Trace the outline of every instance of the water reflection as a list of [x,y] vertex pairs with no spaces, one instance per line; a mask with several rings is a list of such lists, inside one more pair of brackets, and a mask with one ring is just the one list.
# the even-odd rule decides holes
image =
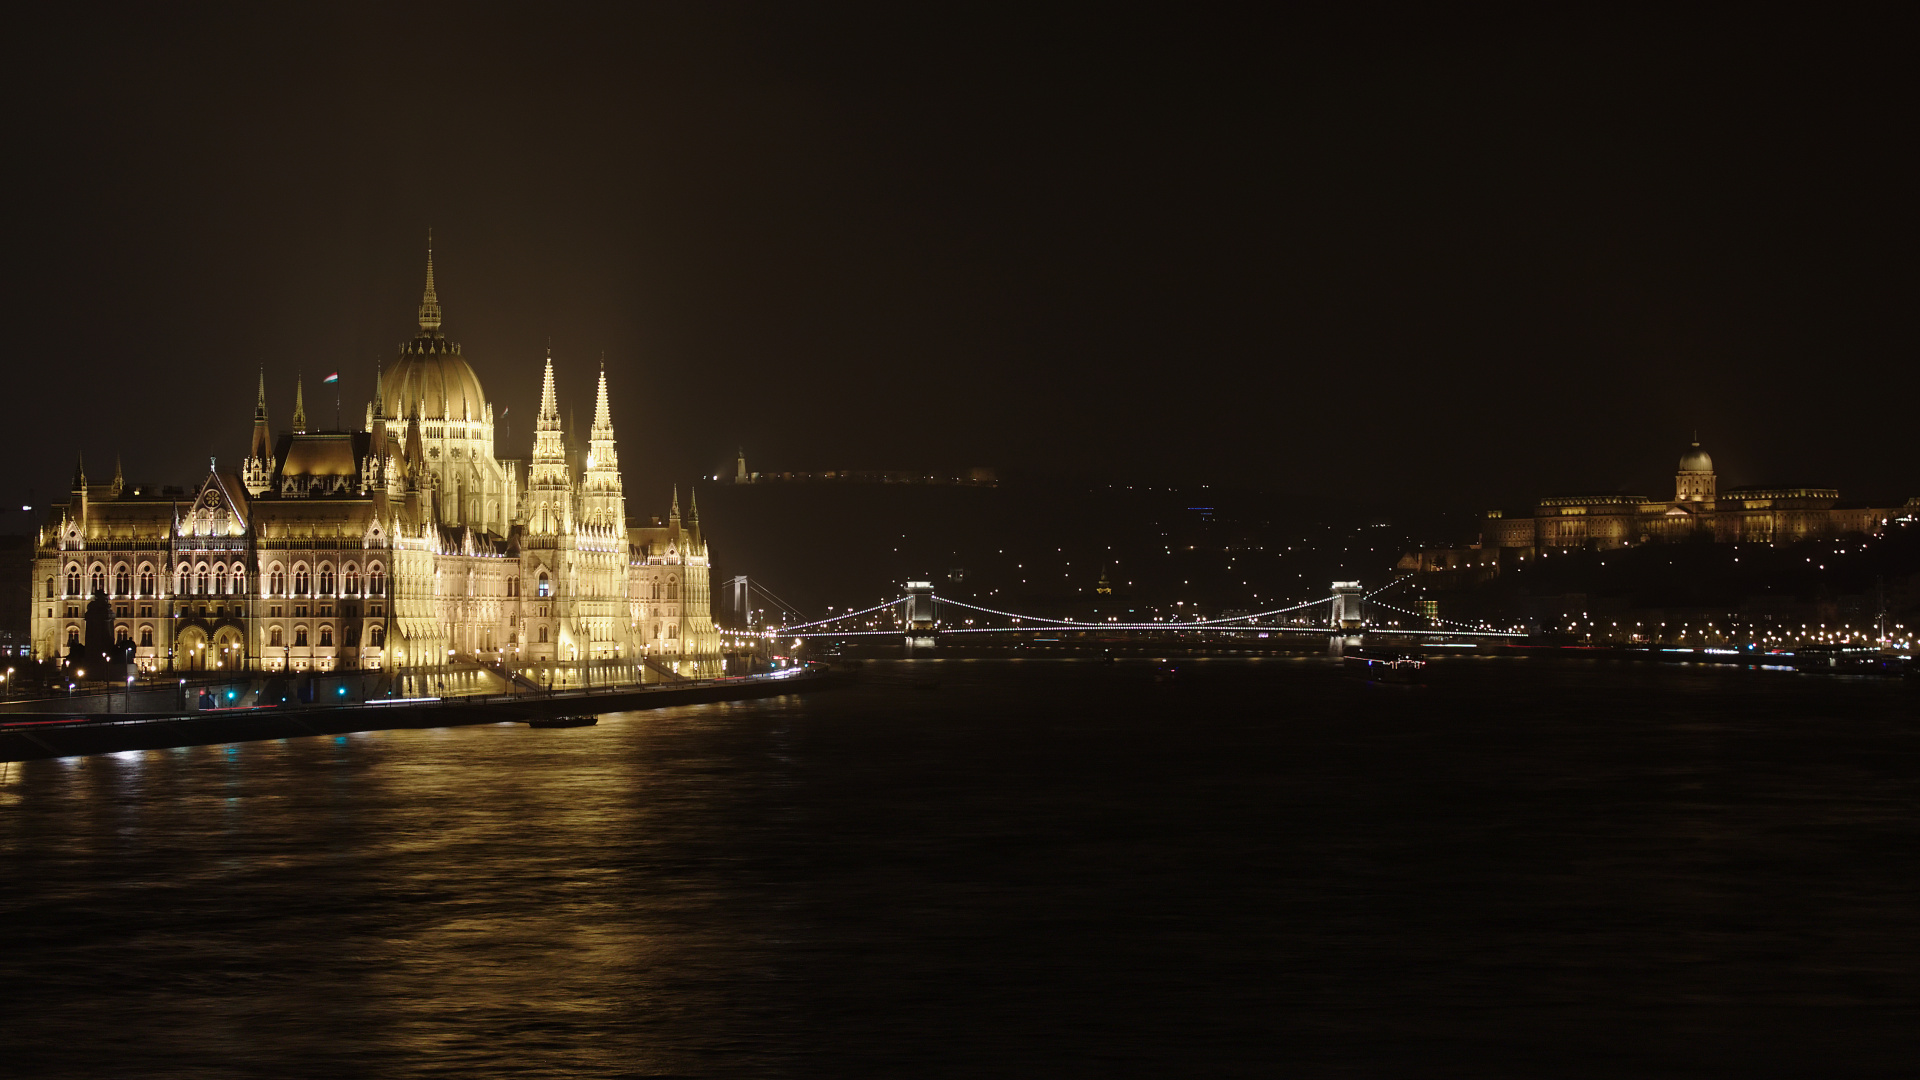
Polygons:
[[1908,1048],[1920,955],[1910,918],[1919,862],[1909,689],[1766,673],[1458,663],[1428,686],[1373,688],[1314,661],[1187,665],[1177,683],[1155,683],[1149,665],[941,663],[936,693],[882,664],[860,688],[812,697],[605,716],[598,727],[541,731],[506,725],[391,732],[17,764],[1,786],[0,980],[32,1004],[10,1041],[10,1061],[28,1074],[526,1076],[1271,1071],[1276,1063],[1387,1074],[1442,1070],[1548,1073],[1871,1067]]

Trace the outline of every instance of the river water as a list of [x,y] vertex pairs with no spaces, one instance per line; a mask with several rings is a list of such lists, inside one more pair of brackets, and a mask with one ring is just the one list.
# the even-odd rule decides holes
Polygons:
[[1920,697],[1910,685],[1766,671],[1448,658],[1418,687],[1357,682],[1323,659],[1190,662],[1165,681],[1146,663],[948,661],[869,665],[857,687],[789,698],[604,716],[598,728],[544,731],[506,725],[365,734],[13,764],[0,787],[0,980],[9,1001],[0,1072],[39,1076],[247,1077],[274,1076],[1702,1075],[1912,1075],[1920,1047]]

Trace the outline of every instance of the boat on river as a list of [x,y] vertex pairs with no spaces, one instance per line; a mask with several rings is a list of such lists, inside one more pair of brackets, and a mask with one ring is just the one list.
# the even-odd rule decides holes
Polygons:
[[551,717],[529,719],[527,722],[530,728],[566,728],[592,726],[597,725],[598,715],[584,714],[576,714]]

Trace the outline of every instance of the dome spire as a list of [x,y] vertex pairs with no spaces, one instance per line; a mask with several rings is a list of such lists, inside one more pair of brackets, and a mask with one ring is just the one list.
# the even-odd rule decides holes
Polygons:
[[431,228],[429,230],[425,287],[422,302],[419,311],[419,324],[422,331],[432,334],[438,334],[442,321],[442,314],[437,298],[433,265]]

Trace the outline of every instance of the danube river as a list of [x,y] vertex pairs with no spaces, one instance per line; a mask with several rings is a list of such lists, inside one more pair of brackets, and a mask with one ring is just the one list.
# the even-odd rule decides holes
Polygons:
[[12,764],[0,786],[0,984],[9,1002],[0,1070],[17,1075],[163,1077],[1421,1075],[1490,1076],[1911,1075],[1920,1048],[1920,696],[1910,684],[1713,668],[1447,659],[1420,686],[1366,684],[1321,658],[1189,663],[1165,680],[1147,663],[953,661],[868,665],[859,686],[814,695],[606,716],[596,729],[541,731],[504,725],[331,737]]

